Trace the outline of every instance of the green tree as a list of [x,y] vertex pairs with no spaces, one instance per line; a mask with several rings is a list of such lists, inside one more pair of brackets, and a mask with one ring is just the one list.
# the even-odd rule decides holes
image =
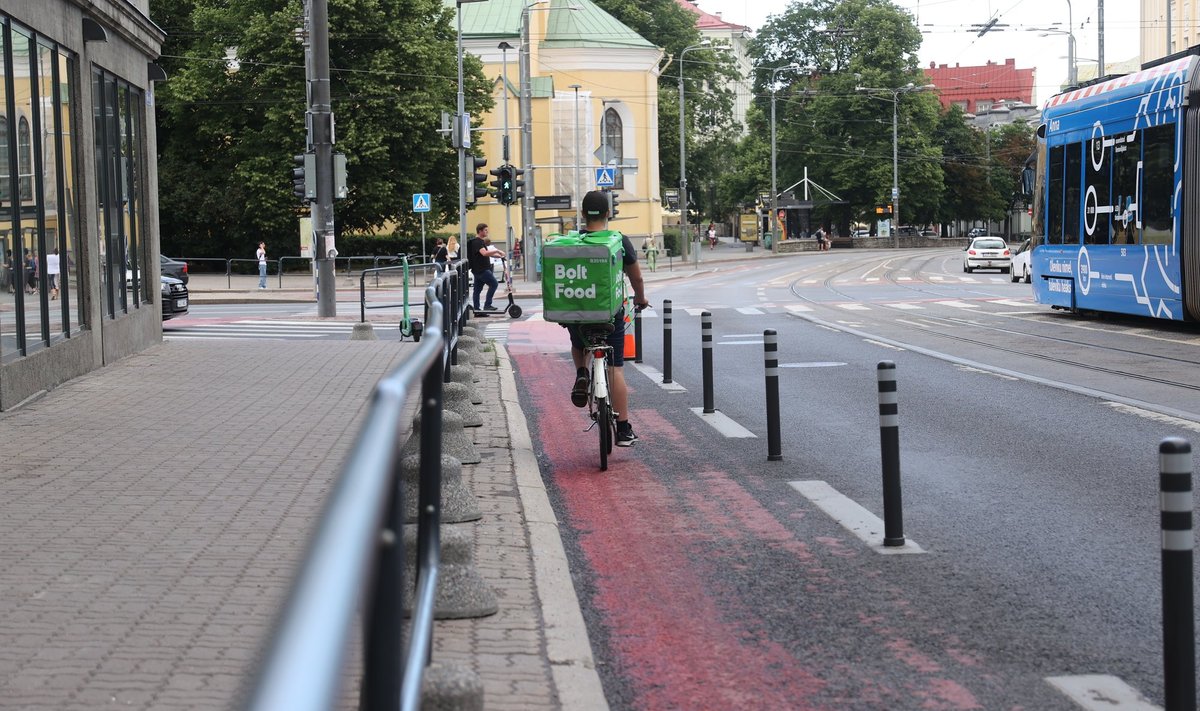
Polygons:
[[938,222],[949,222],[959,220],[997,219],[1002,216],[1002,208],[988,179],[989,173],[986,144],[987,135],[967,124],[963,110],[957,106],[952,106],[941,115],[935,137],[942,147],[944,184],[944,198],[936,214]]
[[[807,167],[808,177],[848,201],[855,217],[868,218],[875,203],[889,201],[893,179],[892,92],[861,93],[857,88],[895,89],[927,83],[916,61],[922,37],[911,16],[886,0],[815,0],[807,4],[793,3],[785,13],[771,18],[753,42],[750,50],[758,63],[756,90],[763,112],[768,112],[772,87],[776,89],[779,179],[780,189],[801,180]],[[903,222],[916,223],[931,221],[938,210],[943,189],[940,148],[933,139],[940,111],[936,97],[928,93],[901,93],[895,104],[898,120],[897,160]],[[777,75],[780,86],[771,87],[772,69],[793,65],[801,69],[780,71]]]
[[[306,214],[291,193],[292,156],[305,150],[305,57],[298,35],[303,22],[301,0],[239,0],[151,0],[151,14],[169,32],[161,60],[170,78],[156,89],[163,250],[190,256],[223,256],[247,254],[248,246],[265,239],[274,254],[296,253],[298,217]],[[435,224],[457,219],[457,156],[438,131],[442,112],[455,112],[457,50],[452,11],[439,0],[329,0],[331,92],[336,122],[336,150],[348,156],[349,198],[334,203],[337,231],[377,230],[393,222],[404,232],[414,225],[408,208],[411,192],[432,192]],[[468,113],[477,114],[491,107],[490,93],[478,62],[468,55],[465,88]]]

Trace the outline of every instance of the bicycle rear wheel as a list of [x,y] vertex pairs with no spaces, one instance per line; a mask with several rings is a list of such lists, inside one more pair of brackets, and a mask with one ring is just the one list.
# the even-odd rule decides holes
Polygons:
[[600,465],[601,471],[607,471],[607,460],[613,446],[613,434],[614,426],[611,406],[607,398],[597,398],[596,403],[596,415],[598,428],[600,432]]

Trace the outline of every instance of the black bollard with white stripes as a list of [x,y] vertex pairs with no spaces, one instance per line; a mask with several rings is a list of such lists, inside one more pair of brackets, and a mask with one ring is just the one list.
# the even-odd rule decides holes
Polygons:
[[880,361],[877,367],[884,510],[884,535],[883,546],[896,547],[905,545],[900,477],[900,470],[898,400],[895,363],[891,361]]
[[642,320],[641,311],[635,308],[633,317],[634,329],[635,353],[634,362],[639,363],[643,362],[642,351]]
[[703,413],[710,414],[715,412],[713,386],[712,322],[711,312],[703,311],[701,315],[702,327],[702,357],[703,379],[703,398],[704,402]]
[[672,304],[671,300],[664,300],[663,313],[663,377],[662,381],[665,385],[672,383]]
[[1170,437],[1160,442],[1160,496],[1162,551],[1162,614],[1164,657],[1165,711],[1196,711],[1196,697],[1194,646],[1193,551],[1194,546],[1192,480],[1192,455],[1190,442],[1182,438]]
[[778,351],[777,332],[772,329],[766,329],[764,333],[764,361],[767,419],[768,447],[768,461],[782,461],[778,366]]

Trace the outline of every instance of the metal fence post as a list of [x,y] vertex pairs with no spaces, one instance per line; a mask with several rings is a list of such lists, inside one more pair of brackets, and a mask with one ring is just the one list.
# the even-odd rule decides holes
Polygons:
[[662,383],[667,384],[672,383],[672,332],[673,328],[672,321],[672,300],[664,300],[663,315],[663,376]]
[[768,440],[768,461],[782,461],[778,365],[778,347],[776,330],[768,329],[764,331],[764,361]]
[[1193,553],[1194,543],[1193,529],[1192,462],[1191,445],[1187,440],[1172,436],[1160,442],[1160,476],[1162,608],[1165,711],[1196,711],[1196,697],[1194,645]]
[[712,314],[708,311],[703,311],[701,316],[702,324],[702,357],[704,414],[710,414],[715,412],[713,388],[713,365],[712,342]]
[[898,399],[895,363],[890,361],[880,361],[877,368],[881,453],[883,477],[884,521],[884,536],[883,545],[889,547],[905,545],[900,477],[899,431],[898,422]]

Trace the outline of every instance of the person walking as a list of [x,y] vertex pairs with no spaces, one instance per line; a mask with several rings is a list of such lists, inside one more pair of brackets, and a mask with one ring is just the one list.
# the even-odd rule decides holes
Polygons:
[[59,250],[55,247],[51,253],[47,255],[46,272],[51,298],[53,300],[57,299],[59,295],[58,281],[60,270],[60,263]]
[[459,259],[459,251],[460,245],[457,236],[451,235],[447,243],[447,251],[448,259],[452,261]]
[[435,252],[433,260],[440,269],[444,269],[447,267],[449,256],[448,250],[443,239],[439,237],[435,239]]
[[[623,374],[625,311],[621,307],[612,320],[613,329],[606,339],[612,350],[609,389],[613,409],[617,418],[617,433],[615,444],[622,447],[632,446],[638,439],[629,420],[629,407],[628,388]],[[576,378],[571,394],[572,403],[578,407],[586,407],[589,384],[585,345],[581,325],[567,325],[570,336],[572,360],[576,368]],[[610,210],[608,196],[602,191],[590,191],[584,196],[581,207],[585,220],[585,224],[581,234],[607,230]],[[648,306],[642,276],[635,249],[627,236],[621,235],[623,250],[622,268],[634,292],[632,302],[638,311]]]
[[266,290],[267,266],[267,255],[265,242],[260,242],[257,249],[256,254],[258,262],[259,280],[258,288]]
[[480,296],[484,286],[488,287],[482,310],[487,311],[492,311],[496,310],[492,304],[494,294],[499,286],[492,269],[491,257],[497,257],[504,258],[504,253],[490,246],[489,229],[487,223],[479,223],[476,228],[476,235],[467,243],[467,258],[474,280],[472,296],[472,304],[476,312],[480,310]]
[[710,247],[710,251],[715,249],[717,245],[717,237],[714,223],[710,222],[707,229],[707,236]]

